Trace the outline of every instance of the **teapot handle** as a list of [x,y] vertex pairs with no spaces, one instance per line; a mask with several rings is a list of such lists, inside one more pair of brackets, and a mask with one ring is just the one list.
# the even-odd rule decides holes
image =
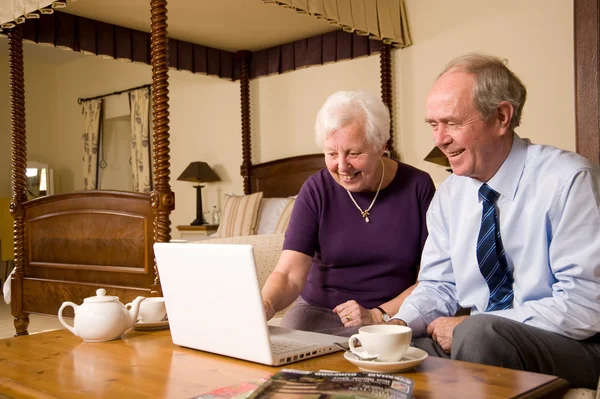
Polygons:
[[75,329],[66,323],[63,317],[63,310],[67,307],[72,307],[74,311],[75,314],[77,312],[76,311],[79,306],[72,302],[67,301],[62,304],[58,312],[58,318],[62,325],[75,335],[77,336]]

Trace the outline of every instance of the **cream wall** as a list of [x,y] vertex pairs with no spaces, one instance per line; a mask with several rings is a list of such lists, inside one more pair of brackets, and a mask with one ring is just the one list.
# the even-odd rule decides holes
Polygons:
[[379,55],[303,69],[279,75],[259,78],[251,82],[252,102],[253,162],[265,162],[290,156],[321,152],[314,141],[314,120],[319,109],[328,96],[336,91],[357,88],[365,88],[376,94],[380,93],[379,64]]
[[[395,144],[402,160],[429,172],[438,185],[448,176],[444,168],[422,160],[434,146],[428,126],[424,122],[424,108],[426,93],[445,64],[454,57],[466,52],[481,51],[508,59],[509,65],[523,80],[529,91],[521,128],[517,132],[535,142],[551,144],[569,150],[575,150],[573,39],[573,2],[564,0],[505,0],[501,6],[496,3],[477,0],[406,0],[414,46],[393,52],[393,67]],[[259,79],[253,82],[254,96],[258,95],[259,102],[253,100],[254,114],[253,129],[262,135],[253,160],[266,161],[282,157],[318,151],[313,138],[313,123],[318,109],[328,95],[337,90],[366,88],[380,94],[379,67],[379,56],[364,58]],[[286,140],[280,139],[286,133]]]
[[[47,164],[52,152],[56,151],[56,144],[54,140],[56,124],[56,116],[57,104],[54,100],[57,92],[56,67],[50,64],[37,61],[25,64],[24,70],[26,106],[26,129],[28,137],[27,159]],[[0,53],[0,197],[8,197],[12,196],[11,185],[11,137],[9,69],[7,54]],[[28,55],[27,49],[24,48],[24,57]]]
[[[52,165],[53,154],[57,151],[58,145],[55,140],[56,134],[56,113],[58,105],[55,100],[57,91],[56,66],[39,60],[35,60],[30,63],[26,63],[24,68],[26,107],[27,159]],[[11,138],[9,69],[8,56],[5,52],[0,52],[0,239],[2,247],[0,260],[13,259],[13,240],[12,233],[13,219],[9,212],[10,201],[12,196],[11,179]],[[29,51],[24,47],[24,57],[29,57]],[[0,38],[2,47],[6,44],[6,38]]]
[[510,67],[521,79],[528,89],[528,96],[523,115],[522,124],[516,131],[522,137],[528,137],[534,142],[548,144],[575,151],[573,28],[573,2],[568,0],[509,0],[501,3],[472,0],[454,0],[450,2],[443,0],[408,0],[407,4],[415,45],[404,50],[395,52],[396,88],[404,100],[396,106],[396,115],[400,120],[399,140],[401,153],[404,160],[431,173],[436,183],[441,183],[447,174],[442,167],[422,160],[433,146],[429,128],[424,122],[424,104],[427,91],[446,62],[460,54],[473,51],[482,51],[507,59]]

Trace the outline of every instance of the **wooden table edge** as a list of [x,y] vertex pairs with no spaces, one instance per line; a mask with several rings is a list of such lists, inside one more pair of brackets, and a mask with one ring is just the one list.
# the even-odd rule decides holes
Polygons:
[[533,389],[523,393],[514,398],[562,398],[569,388],[569,385],[567,381],[557,376],[556,378],[543,385],[537,387]]

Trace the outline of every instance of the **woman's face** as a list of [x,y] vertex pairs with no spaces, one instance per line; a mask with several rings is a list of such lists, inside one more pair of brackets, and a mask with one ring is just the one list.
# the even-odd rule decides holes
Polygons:
[[381,177],[381,168],[379,158],[383,155],[384,149],[377,149],[367,142],[362,123],[354,121],[337,130],[328,138],[324,142],[323,147],[327,169],[336,182],[349,192],[376,191]]

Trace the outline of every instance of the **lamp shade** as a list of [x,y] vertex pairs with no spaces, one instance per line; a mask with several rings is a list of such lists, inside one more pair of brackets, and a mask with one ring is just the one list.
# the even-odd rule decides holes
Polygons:
[[212,182],[221,181],[220,177],[216,174],[206,162],[191,162],[178,178],[177,180],[183,181],[187,181],[199,183]]
[[448,159],[445,155],[438,147],[434,147],[430,152],[423,160],[427,161],[440,165],[447,167],[451,166]]

